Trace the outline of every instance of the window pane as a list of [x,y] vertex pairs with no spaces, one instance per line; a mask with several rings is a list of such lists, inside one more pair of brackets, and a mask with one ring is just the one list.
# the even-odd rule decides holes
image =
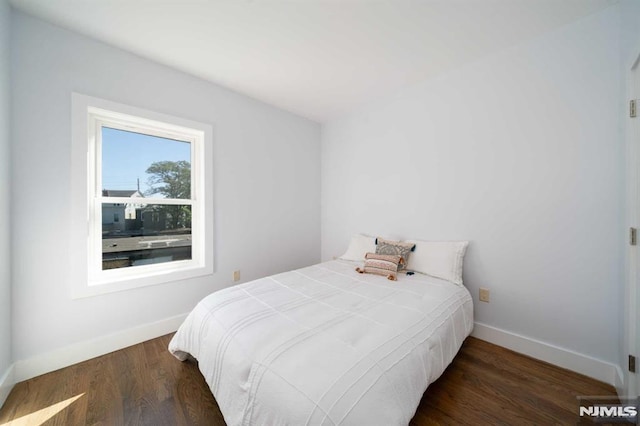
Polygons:
[[191,246],[191,205],[157,205],[102,203],[102,270],[150,264],[192,259]]
[[106,127],[102,127],[102,184],[103,196],[125,197],[136,196],[162,198],[191,199],[191,144],[187,142],[164,138]]

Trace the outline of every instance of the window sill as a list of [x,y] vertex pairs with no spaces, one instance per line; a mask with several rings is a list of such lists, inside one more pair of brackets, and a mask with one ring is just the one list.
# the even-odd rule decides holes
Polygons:
[[178,270],[174,269],[140,273],[141,274],[129,274],[125,277],[115,278],[103,278],[99,280],[93,280],[82,286],[77,286],[72,289],[72,298],[76,299],[101,295],[110,293],[124,291],[144,287],[164,284],[205,276],[213,274],[213,266],[194,266],[192,267],[182,267]]

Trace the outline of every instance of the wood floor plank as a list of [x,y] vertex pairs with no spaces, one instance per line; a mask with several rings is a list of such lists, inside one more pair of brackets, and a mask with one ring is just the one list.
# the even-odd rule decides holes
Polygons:
[[[167,335],[17,384],[0,410],[0,425],[26,424],[25,419],[49,426],[100,425],[188,426],[193,425],[224,426],[225,422],[217,404],[195,362],[179,362],[166,350],[172,335]],[[428,387],[410,424],[414,426],[435,425],[507,425],[574,424],[578,421],[578,395],[616,396],[615,389],[609,385],[470,337],[465,342],[458,355],[439,379]]]

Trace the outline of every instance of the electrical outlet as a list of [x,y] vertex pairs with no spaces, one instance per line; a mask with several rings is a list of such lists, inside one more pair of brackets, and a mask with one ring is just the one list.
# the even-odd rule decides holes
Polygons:
[[480,288],[479,291],[479,300],[483,302],[487,302],[487,304],[490,300],[490,290],[486,288]]
[[233,272],[233,281],[236,282],[240,280],[240,270],[237,270]]

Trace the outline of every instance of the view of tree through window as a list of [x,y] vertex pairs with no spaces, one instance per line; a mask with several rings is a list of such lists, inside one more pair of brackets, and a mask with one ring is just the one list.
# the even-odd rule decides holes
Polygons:
[[107,127],[102,127],[102,270],[191,259],[191,144],[187,142]]

